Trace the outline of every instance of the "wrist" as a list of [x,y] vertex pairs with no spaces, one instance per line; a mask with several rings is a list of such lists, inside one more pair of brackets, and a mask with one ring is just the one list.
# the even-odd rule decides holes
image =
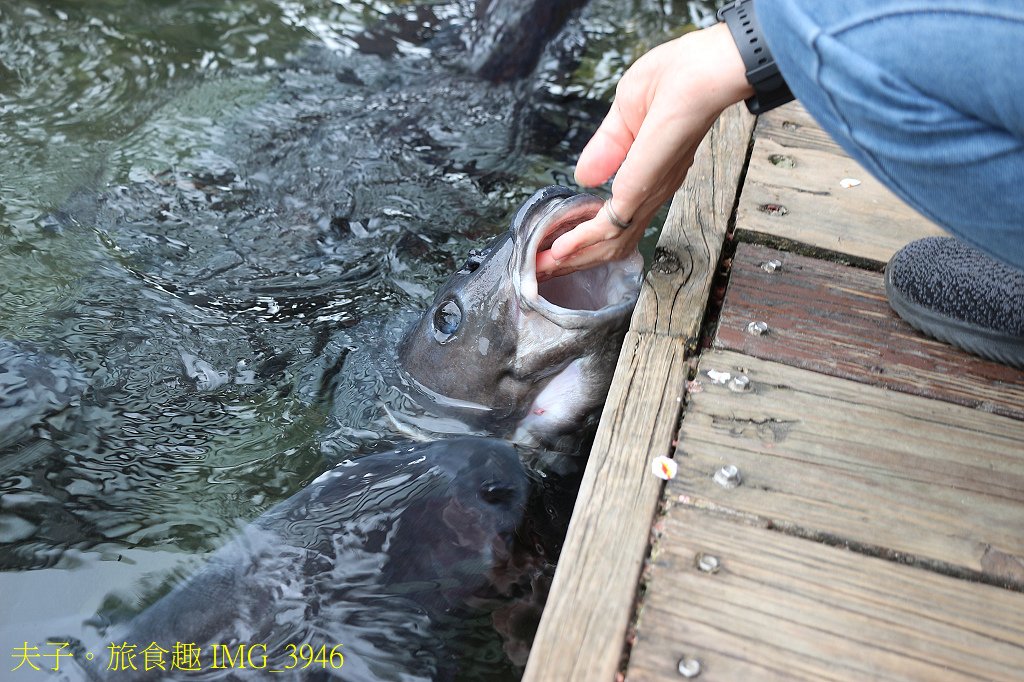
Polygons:
[[754,96],[755,91],[747,79],[744,62],[728,28],[725,24],[718,24],[684,36],[678,40],[685,43],[688,54],[677,63],[687,64],[696,69],[696,73],[691,73],[688,85],[691,90],[691,96],[705,102],[719,112],[731,105]]
[[754,91],[753,96],[746,98],[746,104],[751,113],[760,114],[793,100],[794,98],[785,80],[776,65],[761,29],[753,0],[737,0],[726,5],[719,10],[718,17],[728,28],[744,66],[746,79]]

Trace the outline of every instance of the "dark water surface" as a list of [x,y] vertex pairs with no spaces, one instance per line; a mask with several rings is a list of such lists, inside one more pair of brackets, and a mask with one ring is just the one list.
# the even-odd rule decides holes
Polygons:
[[[247,521],[298,490],[338,460],[390,444],[387,435],[359,423],[360,396],[335,401],[303,382],[309,367],[330,368],[343,356],[379,344],[389,319],[427,305],[437,284],[475,247],[504,228],[512,211],[539,186],[571,183],[574,159],[606,110],[618,76],[638,54],[708,18],[711,3],[658,0],[593,0],[549,42],[534,73],[523,79],[494,83],[465,72],[467,46],[479,32],[471,0],[329,2],[306,0],[105,0],[50,2],[1,0],[0,16],[0,338],[18,340],[73,362],[89,383],[79,403],[50,419],[35,435],[0,451],[0,655],[60,633],[82,634],[82,620],[97,612],[124,619],[143,608]],[[528,643],[501,641],[484,622],[470,639],[466,679],[517,679]]]

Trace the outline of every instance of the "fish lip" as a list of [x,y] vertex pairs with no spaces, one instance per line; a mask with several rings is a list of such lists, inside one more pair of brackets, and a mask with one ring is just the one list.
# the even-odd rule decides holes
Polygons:
[[[622,292],[621,298],[595,309],[581,309],[564,307],[548,300],[540,293],[541,284],[537,281],[536,260],[541,245],[552,231],[566,225],[573,227],[594,217],[602,207],[604,201],[595,195],[576,192],[566,187],[552,186],[538,191],[520,210],[513,221],[512,238],[515,245],[512,273],[513,283],[520,303],[523,307],[534,311],[562,327],[573,328],[595,326],[608,320],[630,314],[638,299],[643,273],[643,259],[637,250],[622,259],[602,264],[588,270],[602,271],[607,276],[600,280],[607,295],[617,286]],[[561,280],[566,283],[572,274],[548,281]]]

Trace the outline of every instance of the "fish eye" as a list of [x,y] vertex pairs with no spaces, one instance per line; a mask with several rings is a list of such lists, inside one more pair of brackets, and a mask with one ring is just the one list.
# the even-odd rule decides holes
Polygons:
[[483,483],[480,489],[480,496],[483,501],[489,504],[496,505],[508,503],[514,498],[514,490],[509,486],[497,481],[488,481]]
[[458,305],[454,300],[450,299],[437,307],[433,317],[434,336],[439,343],[446,343],[458,330],[462,320],[462,311]]

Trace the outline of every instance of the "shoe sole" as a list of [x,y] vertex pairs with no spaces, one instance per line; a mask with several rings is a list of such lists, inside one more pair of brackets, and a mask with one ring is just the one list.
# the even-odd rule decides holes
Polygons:
[[948,317],[937,313],[908,299],[892,284],[890,272],[887,268],[885,275],[885,287],[890,306],[904,320],[924,334],[984,358],[1020,369],[1024,369],[1024,337],[994,331],[982,326]]

